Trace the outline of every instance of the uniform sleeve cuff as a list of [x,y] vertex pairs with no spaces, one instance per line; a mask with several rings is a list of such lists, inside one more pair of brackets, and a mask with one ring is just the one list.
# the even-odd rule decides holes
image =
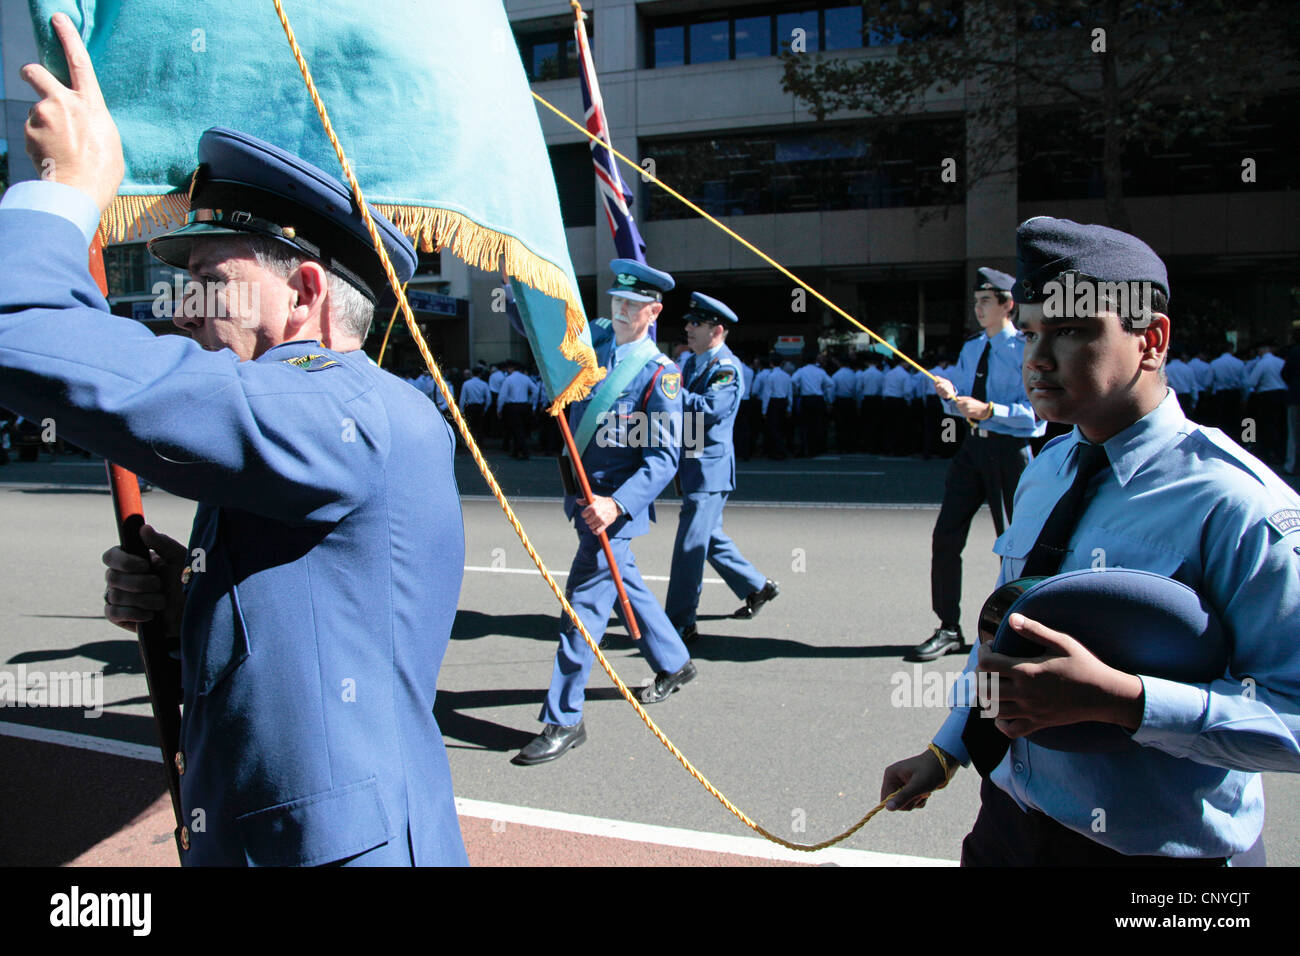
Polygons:
[[100,224],[100,210],[92,198],[77,188],[52,181],[32,180],[12,184],[0,200],[0,209],[17,209],[49,213],[69,220],[80,229],[89,247]]
[[1186,754],[1201,730],[1208,702],[1208,693],[1202,687],[1139,674],[1144,688],[1144,709],[1142,723],[1132,736],[1136,743],[1155,746],[1178,757]]
[[950,713],[948,717],[933,738],[932,742],[941,749],[955,758],[964,766],[969,766],[970,758],[961,737],[969,714],[969,708],[955,708]]

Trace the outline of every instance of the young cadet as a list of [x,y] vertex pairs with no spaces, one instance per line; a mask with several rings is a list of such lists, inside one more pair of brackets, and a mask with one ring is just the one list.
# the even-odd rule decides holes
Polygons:
[[[445,748],[431,708],[460,590],[465,541],[453,471],[454,438],[432,402],[372,362],[360,348],[386,280],[360,213],[343,183],[281,149],[233,130],[209,129],[200,139],[187,226],[149,241],[150,252],[196,280],[172,320],[190,335],[155,336],[138,322],[111,315],[87,268],[87,247],[124,174],[120,141],[76,28],[60,13],[53,21],[69,62],[70,90],[36,64],[22,70],[42,99],[28,115],[27,148],[38,169],[48,160],[55,180],[14,184],[0,202],[0,404],[30,416],[56,418],[60,433],[198,505],[188,546],[144,528],[153,562],[109,549],[105,615],[127,628],[159,614],[179,642],[184,712],[175,764],[180,773],[183,865],[465,865]],[[416,269],[415,250],[390,222],[371,210],[401,282]]]
[[777,583],[766,578],[739,551],[723,530],[723,512],[728,496],[735,488],[735,452],[732,437],[741,388],[741,363],[724,343],[730,327],[739,321],[735,313],[722,302],[696,291],[691,298],[691,309],[685,317],[687,342],[691,350],[683,367],[683,411],[688,420],[685,434],[697,438],[693,447],[686,447],[680,460],[679,477],[683,499],[673,554],[665,611],[687,645],[698,639],[696,616],[706,559],[735,594],[745,602],[732,616],[748,620],[780,592]]
[[[996,721],[955,706],[927,751],[886,768],[881,792],[902,789],[889,808],[910,810],[945,783],[958,764],[974,760],[983,774],[980,813],[962,848],[963,865],[1223,862],[1256,846],[1265,817],[1261,771],[1300,771],[1300,497],[1220,430],[1189,422],[1160,371],[1171,341],[1166,266],[1143,241],[1113,229],[1038,216],[1018,229],[1020,326],[1026,338],[1023,379],[1037,414],[1075,429],[1049,442],[1021,477],[1013,522],[994,547],[1003,560],[999,585],[1022,575],[1089,569],[1100,553],[1109,568],[1135,569],[1180,582],[1198,593],[1221,622],[1229,646],[1223,678],[1195,685],[1106,666],[1073,637],[1016,614],[1008,622],[1020,635],[1042,645],[1041,657],[1006,657],[982,646],[970,655],[966,670],[998,675]],[[1151,312],[1144,316],[1109,301],[1089,311],[1046,307],[1068,278],[1084,283],[1148,282]],[[1090,752],[1047,749],[1025,738],[1038,730],[1082,722],[1113,723],[1128,733],[1122,748]],[[1050,537],[1054,570],[1030,569]],[[1073,515],[1069,522],[1055,522],[1062,509]]]
[[938,378],[934,387],[948,413],[976,423],[948,467],[943,502],[933,530],[931,571],[932,607],[940,622],[932,636],[912,650],[909,659],[925,661],[968,649],[960,625],[962,554],[974,515],[987,501],[996,533],[1000,535],[1012,513],[1013,500],[1020,475],[1031,458],[1029,439],[1042,435],[1047,425],[1037,419],[1026,395],[1020,372],[1024,342],[1012,323],[1017,304],[1012,295],[1013,277],[988,267],[978,269],[974,293],[974,311],[983,331],[965,343],[950,379]]
[[[616,587],[598,535],[605,530],[626,591],[641,627],[639,646],[656,673],[654,682],[640,691],[637,698],[644,704],[661,702],[696,676],[696,669],[676,630],[641,578],[630,546],[632,538],[646,533],[654,516],[653,502],[677,471],[681,448],[681,375],[677,366],[661,352],[647,331],[662,309],[662,296],[676,284],[670,275],[633,260],[617,258],[610,263],[616,282],[610,290],[613,317],[592,322],[592,343],[599,363],[609,371],[587,400],[571,404],[568,418],[595,498],[582,506],[572,494],[565,498],[565,515],[574,521],[580,543],[567,579],[566,595],[591,637],[599,643],[617,599]],[[531,765],[552,761],[586,740],[582,705],[594,655],[576,626],[564,617],[550,687],[539,718],[545,729],[513,758],[516,764]]]

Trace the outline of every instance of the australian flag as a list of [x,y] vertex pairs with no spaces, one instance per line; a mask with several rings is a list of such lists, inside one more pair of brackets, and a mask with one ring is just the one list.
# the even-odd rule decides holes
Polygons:
[[631,209],[634,197],[619,172],[616,158],[606,147],[610,145],[609,130],[584,24],[585,16],[579,9],[575,19],[575,37],[579,53],[580,81],[587,130],[600,141],[590,141],[595,173],[603,203],[619,257],[645,262],[645,243],[638,231]]

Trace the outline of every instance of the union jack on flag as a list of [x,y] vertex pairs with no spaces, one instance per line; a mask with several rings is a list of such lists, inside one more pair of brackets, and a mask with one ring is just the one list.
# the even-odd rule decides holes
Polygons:
[[587,130],[601,141],[590,142],[596,177],[609,224],[619,257],[645,262],[645,243],[638,231],[631,209],[633,194],[620,175],[615,157],[606,146],[611,146],[608,126],[584,24],[585,15],[578,11],[575,20],[575,37],[579,51],[580,81]]

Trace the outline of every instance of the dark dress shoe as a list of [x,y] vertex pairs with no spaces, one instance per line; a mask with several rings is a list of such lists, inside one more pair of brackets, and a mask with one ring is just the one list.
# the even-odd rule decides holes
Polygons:
[[763,588],[752,593],[747,597],[745,605],[733,612],[733,618],[746,620],[754,618],[764,605],[777,597],[779,593],[778,583],[768,578]]
[[578,724],[568,727],[546,724],[544,730],[518,753],[511,761],[518,765],[531,765],[543,763],[556,759],[569,750],[582,744],[587,739],[584,724],[581,720]]
[[947,628],[939,626],[930,638],[912,650],[908,656],[908,660],[919,661],[931,661],[948,653],[965,652],[969,649],[959,628]]
[[641,689],[637,696],[641,704],[649,704],[663,701],[682,686],[696,677],[697,671],[693,661],[688,660],[685,665],[677,671],[671,674],[664,672],[657,674],[653,683]]
[[696,624],[690,624],[678,630],[679,636],[684,645],[689,646],[699,639],[699,635]]

